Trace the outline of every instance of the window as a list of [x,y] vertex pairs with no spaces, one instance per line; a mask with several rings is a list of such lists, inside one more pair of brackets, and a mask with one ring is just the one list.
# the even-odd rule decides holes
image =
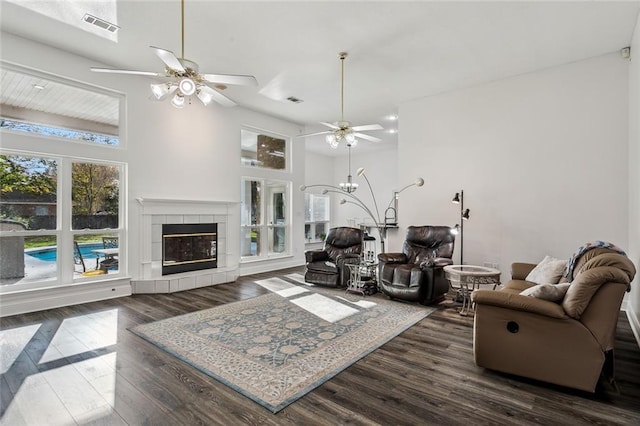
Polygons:
[[289,229],[290,205],[288,201],[290,197],[290,183],[263,179],[244,178],[242,182],[241,193],[241,255],[243,259],[263,259],[288,254],[289,250]]
[[118,260],[119,248],[123,233],[121,214],[123,201],[120,196],[124,166],[120,164],[81,161],[71,158],[59,158],[10,153],[0,155],[0,287],[4,289],[14,289],[16,285],[32,285],[51,281],[70,282],[76,280],[91,280],[106,274],[118,274],[121,270]]
[[261,131],[248,129],[241,129],[241,163],[243,166],[258,167],[279,170],[287,170],[287,141],[283,137]]
[[324,241],[327,232],[329,228],[330,212],[330,200],[329,196],[305,193],[305,238],[308,243]]
[[119,127],[121,110],[120,106],[123,101],[121,96],[94,88],[84,87],[77,83],[33,71],[27,71],[1,62],[0,74],[2,86],[2,109],[0,117],[0,128],[12,131],[28,133],[105,146],[120,146]]
[[[124,216],[126,199],[126,162],[116,162],[117,158],[125,158],[124,150],[113,151],[113,147],[123,146],[121,138],[125,98],[120,94],[0,61],[1,94],[0,133],[3,143],[0,153],[0,293],[35,289],[63,284],[90,282],[102,279],[119,277],[126,272],[126,233]],[[25,146],[37,146],[37,153],[25,151]]]

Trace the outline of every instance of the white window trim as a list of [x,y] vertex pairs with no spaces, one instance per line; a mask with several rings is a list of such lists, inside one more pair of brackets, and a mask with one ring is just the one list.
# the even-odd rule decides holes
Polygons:
[[[127,167],[126,163],[98,159],[90,159],[56,155],[36,152],[1,149],[0,154],[53,159],[57,161],[57,191],[56,230],[0,231],[1,236],[26,236],[51,235],[56,237],[57,254],[56,267],[56,278],[42,281],[37,281],[0,286],[0,294],[6,294],[45,288],[52,288],[79,283],[90,283],[126,277],[128,272],[127,259],[127,228],[126,224],[127,198]],[[118,214],[118,229],[93,229],[73,230],[71,225],[72,217],[72,204],[71,200],[72,190],[71,170],[73,162],[81,162],[120,167],[120,178]],[[118,272],[94,277],[74,277],[73,241],[76,235],[96,234],[107,233],[117,235],[119,239],[119,264]]]

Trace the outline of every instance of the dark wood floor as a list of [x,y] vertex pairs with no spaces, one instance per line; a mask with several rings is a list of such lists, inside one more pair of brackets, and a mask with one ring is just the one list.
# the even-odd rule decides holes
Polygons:
[[[274,273],[244,277],[234,283],[165,295],[140,295],[4,318],[1,322],[1,425],[69,425],[78,424],[125,425],[231,425],[242,424],[297,425],[377,424],[386,425],[458,425],[570,425],[585,424],[608,425],[640,425],[640,353],[625,314],[621,312],[617,340],[617,381],[619,392],[602,384],[594,395],[488,371],[474,365],[472,355],[472,317],[461,317],[451,301],[440,304],[437,311],[344,371],[275,415],[262,407],[129,332],[130,327],[267,293],[252,281],[278,275]],[[296,269],[279,272],[301,272]]]

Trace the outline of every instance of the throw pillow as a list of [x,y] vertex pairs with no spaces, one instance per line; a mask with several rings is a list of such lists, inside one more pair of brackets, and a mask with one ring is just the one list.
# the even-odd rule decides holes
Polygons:
[[555,284],[559,282],[567,262],[566,260],[557,259],[546,255],[545,257],[527,276],[524,280],[539,284]]
[[568,290],[570,283],[564,283],[562,284],[539,284],[526,289],[519,294],[521,295],[528,296],[537,298],[557,303],[563,300]]

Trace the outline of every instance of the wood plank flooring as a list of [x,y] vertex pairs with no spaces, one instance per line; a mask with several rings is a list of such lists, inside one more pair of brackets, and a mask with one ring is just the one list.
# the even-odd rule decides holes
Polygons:
[[640,352],[625,314],[621,312],[618,324],[616,368],[619,393],[609,386],[600,385],[596,393],[590,394],[489,371],[475,366],[472,354],[472,317],[462,317],[456,311],[457,305],[450,301],[440,303],[436,312],[275,415],[252,401],[159,349],[128,331],[130,327],[268,293],[253,280],[302,271],[295,269],[242,277],[237,282],[166,295],[140,295],[9,317],[0,319],[2,351],[0,355],[0,425],[336,425],[340,424],[383,425],[640,425]]

